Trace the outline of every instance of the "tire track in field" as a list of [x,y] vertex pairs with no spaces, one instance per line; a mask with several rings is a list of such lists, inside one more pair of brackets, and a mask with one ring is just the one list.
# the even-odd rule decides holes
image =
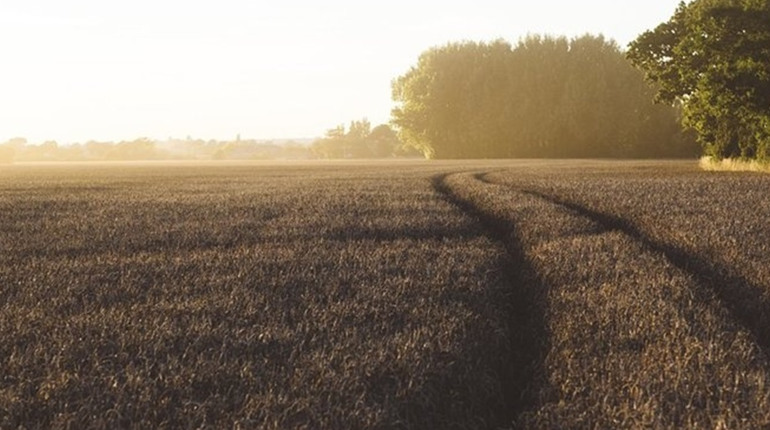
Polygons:
[[719,427],[740,428],[747,423],[770,423],[769,365],[752,331],[734,319],[714,292],[703,286],[703,279],[677,263],[666,248],[650,240],[626,220],[613,218],[532,190],[488,181],[487,173],[460,172],[435,178],[436,188],[466,212],[480,220],[537,282],[521,286],[540,290],[532,304],[541,316],[540,334],[543,338],[532,343],[546,349],[532,358],[543,378],[531,374],[530,386],[539,393],[530,394],[532,409],[525,408],[513,425],[525,428],[568,428],[579,422],[599,428],[633,428],[646,427],[675,428]]
[[501,244],[505,250],[507,263],[502,269],[511,287],[515,292],[511,306],[512,311],[508,322],[512,352],[505,369],[501,369],[503,391],[505,408],[495,418],[497,428],[508,427],[523,412],[530,409],[536,404],[535,387],[543,373],[542,364],[547,349],[545,343],[545,314],[542,305],[543,301],[537,296],[545,290],[539,284],[539,279],[535,271],[526,258],[511,224],[504,219],[479,209],[469,200],[463,198],[454,193],[446,182],[447,177],[465,172],[440,173],[432,178],[433,187],[444,199],[470,217],[478,220],[490,241]]
[[[508,187],[566,208],[594,221],[608,229],[622,232],[643,244],[646,248],[663,255],[677,268],[692,277],[696,283],[715,295],[725,306],[733,320],[742,326],[750,333],[765,355],[770,354],[770,323],[766,311],[770,306],[770,298],[765,294],[766,290],[715,261],[696,255],[674,244],[656,239],[647,234],[631,221],[608,213],[597,211],[586,206],[535,190]],[[481,173],[474,176],[481,181],[490,184],[506,186],[489,180],[488,173]]]

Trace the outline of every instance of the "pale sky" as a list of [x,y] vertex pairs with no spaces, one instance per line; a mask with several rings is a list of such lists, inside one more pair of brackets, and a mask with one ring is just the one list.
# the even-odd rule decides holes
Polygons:
[[436,1],[400,0],[378,1],[350,0],[208,0],[0,0],[0,143],[12,137],[26,137],[32,144],[54,139],[62,144],[92,140],[132,140],[141,136],[156,139],[193,137],[202,139],[265,138],[316,137],[339,124],[366,117],[375,125],[388,121],[392,107],[390,82],[415,64],[420,53],[430,47],[460,40],[487,41],[502,38],[513,43],[529,33],[573,36],[600,33],[624,46],[640,33],[670,18],[680,0],[508,0]]

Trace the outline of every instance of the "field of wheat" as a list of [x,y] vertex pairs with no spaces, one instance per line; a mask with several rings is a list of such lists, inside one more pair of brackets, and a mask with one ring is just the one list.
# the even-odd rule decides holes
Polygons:
[[770,223],[770,176],[747,172],[702,172],[694,162],[507,161],[446,162],[338,162],[340,163],[4,166],[0,172],[0,417],[0,428],[158,428],[757,428],[770,425]]

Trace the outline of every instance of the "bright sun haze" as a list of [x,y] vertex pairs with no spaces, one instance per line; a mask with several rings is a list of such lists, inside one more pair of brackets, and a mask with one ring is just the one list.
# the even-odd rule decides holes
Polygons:
[[0,17],[0,51],[4,57],[0,77],[0,143],[18,135],[34,143],[52,139],[64,144],[92,140],[129,140],[141,137],[160,139],[189,136],[206,139],[227,139],[239,135],[251,138],[317,137],[333,126],[366,116],[373,124],[388,122],[391,107],[390,80],[407,71],[424,49],[452,41],[505,39],[513,43],[527,34],[543,33],[571,36],[600,33],[624,46],[640,33],[670,18],[679,0],[610,0],[577,2],[570,0],[522,2],[488,0],[425,2],[399,0],[371,2],[336,0],[321,2],[293,0],[278,2],[237,0],[209,1],[145,0],[110,2],[91,0],[4,0]]

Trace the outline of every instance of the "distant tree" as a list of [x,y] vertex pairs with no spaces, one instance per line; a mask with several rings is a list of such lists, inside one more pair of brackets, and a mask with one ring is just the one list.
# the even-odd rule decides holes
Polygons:
[[344,125],[339,125],[334,128],[327,130],[326,135],[327,138],[334,139],[340,139],[344,138],[345,134],[346,134]]
[[28,142],[26,138],[22,137],[14,137],[0,145],[0,164],[8,164],[13,163],[26,148]]
[[663,102],[682,105],[684,123],[694,129],[706,153],[717,158],[736,157],[770,159],[770,2],[763,0],[696,0],[689,3],[681,3],[670,20],[639,36],[630,46],[628,57],[633,63],[645,71],[648,79],[658,85],[657,99]]
[[113,144],[106,142],[100,142],[91,140],[85,143],[84,153],[87,160],[93,161],[102,160],[106,160],[110,151],[111,151]]
[[355,139],[362,140],[367,138],[371,132],[371,124],[365,117],[364,119],[351,121],[348,131],[344,136],[350,139]]
[[313,142],[310,150],[320,158],[329,159],[337,159],[346,157],[345,138],[345,125],[340,125],[336,127],[328,130],[327,131],[324,137]]
[[80,144],[74,143],[76,144],[65,145],[61,145],[57,146],[55,158],[60,161],[82,161],[86,159],[84,151],[84,146]]
[[371,152],[374,158],[382,158],[391,157],[397,154],[401,145],[401,143],[395,131],[388,124],[381,124],[372,129],[368,139]]
[[370,122],[366,119],[352,121],[346,132],[345,126],[341,125],[327,131],[324,137],[315,141],[311,146],[311,151],[319,157],[328,159],[341,158],[379,158],[393,156],[401,145],[401,142],[394,131],[386,124],[379,125],[372,130]]
[[285,158],[290,159],[308,159],[312,158],[312,154],[311,149],[304,145],[294,141],[290,141],[283,144],[283,148],[282,152]]
[[38,145],[26,145],[23,151],[20,152],[19,157],[27,161],[53,161],[59,159],[59,144],[55,141],[47,141]]
[[22,137],[14,137],[5,142],[4,145],[6,145],[15,149],[16,150],[23,150],[26,145],[28,144],[28,140],[26,138]]
[[355,121],[351,121],[348,131],[342,138],[345,149],[345,156],[353,158],[370,158],[372,154],[368,144],[369,136],[371,132],[371,123],[366,119]]
[[157,154],[154,141],[146,137],[142,137],[131,141],[125,141],[112,145],[106,155],[107,160],[152,160],[157,158]]

